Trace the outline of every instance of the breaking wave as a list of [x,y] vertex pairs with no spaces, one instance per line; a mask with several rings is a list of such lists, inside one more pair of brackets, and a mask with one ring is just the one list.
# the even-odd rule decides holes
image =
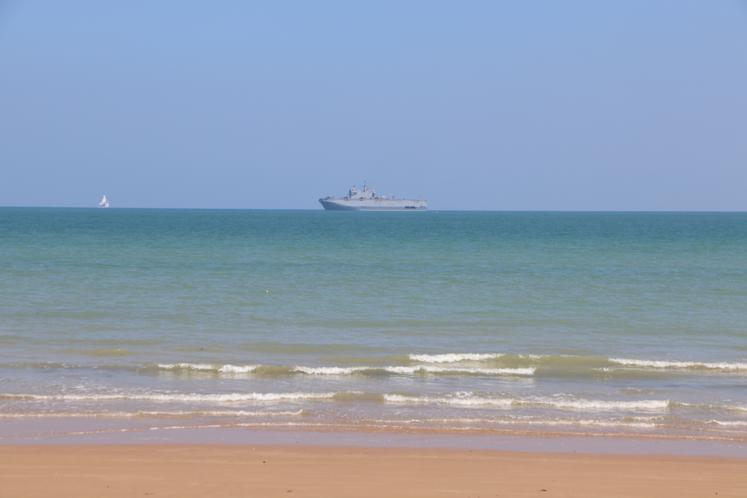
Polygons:
[[207,403],[268,402],[295,402],[329,400],[334,401],[368,401],[410,405],[433,404],[467,407],[489,407],[507,409],[526,407],[532,407],[587,411],[661,411],[669,408],[671,401],[665,400],[612,401],[582,399],[571,397],[536,397],[518,398],[507,396],[489,396],[476,394],[469,392],[460,392],[437,396],[423,396],[399,394],[381,394],[356,391],[339,392],[231,393],[216,394],[182,393],[137,393],[95,394],[0,394],[0,399],[9,400],[42,401],[80,401],[84,402],[107,401],[133,401]]
[[278,411],[262,410],[258,411],[238,410],[188,410],[166,411],[150,411],[146,410],[130,411],[78,412],[28,412],[0,413],[0,419],[47,418],[180,418],[213,417],[251,417],[300,416],[304,414],[303,409],[292,411]]
[[244,402],[270,402],[320,400],[332,399],[337,394],[333,392],[307,393],[303,392],[273,393],[253,393],[244,393],[206,394],[190,393],[132,393],[110,394],[0,394],[0,399],[11,400],[44,401],[140,401],[165,402],[221,403]]
[[747,375],[747,361],[695,361],[609,357],[589,355],[489,353],[455,353],[413,354],[386,357],[350,358],[342,360],[343,365],[278,365],[254,363],[246,364],[191,362],[160,363],[152,365],[140,365],[123,363],[93,365],[47,362],[29,362],[0,364],[0,368],[49,370],[56,369],[87,369],[150,372],[170,372],[182,374],[196,374],[233,376],[248,375],[275,376],[279,377],[299,374],[321,376],[370,375],[471,375],[536,377],[653,378],[681,374],[704,375]]
[[628,411],[651,411],[655,412],[668,410],[670,406],[670,400],[639,400],[635,401],[597,400],[555,397],[550,398],[532,397],[526,398],[494,397],[475,395],[468,392],[444,397],[412,396],[393,394],[384,395],[385,402],[404,404],[433,404],[466,407],[488,407],[508,409],[523,407],[530,407],[547,408],[565,410],[603,412]]
[[212,373],[240,374],[251,373],[255,371],[260,365],[232,365],[228,364],[224,365],[220,365],[193,363],[175,363],[173,364],[158,364],[157,368],[162,370],[183,371],[205,372]]
[[446,353],[442,354],[408,354],[409,360],[426,363],[448,363],[468,361],[481,361],[503,357],[506,354],[500,353]]
[[533,367],[539,369],[538,373],[549,372],[559,373],[563,370],[580,372],[585,371],[611,373],[625,369],[664,371],[701,371],[713,373],[747,373],[747,362],[720,362],[636,359],[613,357],[553,354],[545,355],[499,353],[452,353],[430,354],[409,354],[408,359],[412,362],[427,364],[482,364],[496,368],[526,368]]
[[610,363],[626,366],[661,369],[694,370],[708,370],[732,372],[743,371],[747,372],[747,363],[737,362],[733,363],[727,362],[707,362],[685,361],[651,360],[630,359],[622,358],[610,358]]
[[297,374],[337,376],[359,374],[383,374],[406,375],[424,374],[483,375],[532,376],[536,369],[532,367],[516,368],[498,368],[463,366],[444,366],[422,365],[394,366],[356,366],[352,367],[324,366],[315,367],[305,366],[241,365],[222,365],[183,363],[158,364],[157,369],[180,372],[198,372],[220,374],[253,374],[271,376],[277,376]]
[[[4,401],[4,413],[0,412],[0,418],[109,417],[232,417],[291,416],[326,408],[308,403],[323,403],[332,410],[343,409],[344,404],[373,404],[383,408],[389,405],[417,408],[412,413],[417,421],[424,413],[418,407],[431,407],[435,409],[476,410],[490,410],[496,412],[485,419],[490,420],[500,417],[524,416],[532,413],[567,412],[586,414],[600,413],[609,416],[655,415],[685,421],[732,418],[728,423],[714,422],[710,424],[737,427],[747,426],[744,416],[747,406],[738,403],[702,404],[666,399],[595,399],[566,394],[547,396],[516,396],[509,393],[477,393],[468,391],[426,395],[402,393],[385,393],[361,391],[337,391],[333,392],[253,392],[207,393],[151,392],[30,394],[18,393],[0,393],[0,402]],[[171,406],[167,409],[138,405],[126,408],[132,402]],[[210,408],[198,408],[205,404]],[[41,404],[42,410],[34,409]]]
[[[499,418],[438,418],[427,418],[420,420],[408,420],[403,422],[413,425],[434,423],[448,425],[478,424],[478,426],[510,425],[551,427],[556,426],[606,427],[611,428],[644,429],[653,429],[661,424],[656,420],[651,420],[647,417],[627,417],[620,419],[554,418],[528,417],[509,415]],[[397,420],[388,420],[385,422],[397,422]]]

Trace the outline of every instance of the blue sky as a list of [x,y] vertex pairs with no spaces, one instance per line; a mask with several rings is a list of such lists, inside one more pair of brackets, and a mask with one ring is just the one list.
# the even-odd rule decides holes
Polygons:
[[118,207],[318,208],[317,197],[342,193],[365,178],[383,193],[426,197],[435,209],[693,210],[747,210],[747,2],[734,0],[518,1],[313,1],[127,1],[0,1],[0,205],[91,206],[104,191]]

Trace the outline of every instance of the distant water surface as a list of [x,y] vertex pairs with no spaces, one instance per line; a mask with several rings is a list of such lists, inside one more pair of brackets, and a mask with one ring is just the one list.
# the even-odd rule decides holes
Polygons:
[[90,431],[148,430],[156,428],[237,427],[626,435],[744,441],[747,437],[747,213],[516,213],[481,212],[365,213],[360,212],[1,208],[0,225],[0,442],[60,433],[72,421]]

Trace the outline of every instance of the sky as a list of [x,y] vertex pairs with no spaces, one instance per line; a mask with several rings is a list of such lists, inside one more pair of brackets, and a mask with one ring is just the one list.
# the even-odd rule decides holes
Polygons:
[[747,0],[505,1],[289,1],[201,1],[0,0],[0,206],[93,206],[105,192],[115,207],[275,208],[319,209],[318,197],[342,194],[365,179],[382,194],[427,198],[432,209],[518,210],[747,210]]

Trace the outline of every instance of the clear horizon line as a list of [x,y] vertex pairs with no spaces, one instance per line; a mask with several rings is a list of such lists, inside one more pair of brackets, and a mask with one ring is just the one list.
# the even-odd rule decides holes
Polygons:
[[[536,208],[470,209],[429,209],[418,212],[511,212],[582,213],[726,213],[747,213],[747,209],[741,210],[707,209],[558,209]],[[130,206],[117,206],[106,208],[102,208],[95,206],[70,206],[48,205],[0,205],[0,209],[80,209],[103,210],[197,210],[230,211],[314,211],[322,212],[327,210],[320,208],[281,208],[273,207],[269,208],[255,207],[168,207]],[[374,210],[362,210],[362,212],[381,212]],[[358,212],[354,209],[349,212]]]

